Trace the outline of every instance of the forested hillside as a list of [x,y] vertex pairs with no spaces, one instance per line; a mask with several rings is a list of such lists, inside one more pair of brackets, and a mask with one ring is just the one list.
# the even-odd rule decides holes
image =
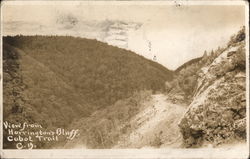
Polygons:
[[47,36],[16,36],[14,37],[5,37],[3,41],[10,45],[22,50],[31,57],[47,66],[52,71],[62,78],[65,82],[70,84],[78,92],[84,95],[90,103],[101,106],[105,106],[113,103],[119,99],[128,97],[136,90],[151,89],[155,91],[164,89],[163,84],[166,80],[172,79],[172,72],[159,64],[146,59],[132,52],[105,44],[94,40],[82,39],[82,38]]
[[[164,85],[166,80],[171,80],[174,73],[159,64],[144,58],[130,51],[107,45],[107,44],[93,40],[64,36],[16,36],[12,37],[8,36],[3,38],[3,76],[4,94],[3,98],[4,106],[4,121],[8,121],[14,123],[26,121],[32,123],[36,122],[42,124],[44,129],[52,129],[56,127],[62,127],[66,128],[72,121],[80,118],[87,117],[97,110],[101,110],[109,106],[113,105],[116,101],[129,98],[136,92],[147,90],[152,90],[153,92],[162,91],[165,89]],[[15,146],[5,140],[3,148],[15,148]],[[53,144],[48,145],[41,143],[37,148],[47,148]],[[127,105],[118,105],[124,107]]]

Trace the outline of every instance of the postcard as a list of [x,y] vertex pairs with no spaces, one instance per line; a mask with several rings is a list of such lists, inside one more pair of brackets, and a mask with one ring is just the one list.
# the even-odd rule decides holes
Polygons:
[[247,158],[249,154],[249,31],[248,1],[196,1],[192,0],[160,1],[116,1],[1,1],[1,113],[1,158],[166,158]]

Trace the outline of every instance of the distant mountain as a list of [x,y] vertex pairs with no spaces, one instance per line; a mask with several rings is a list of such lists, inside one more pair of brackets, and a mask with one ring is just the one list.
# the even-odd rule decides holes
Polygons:
[[185,68],[189,66],[197,63],[201,60],[202,60],[202,57],[198,57],[200,58],[196,58],[189,61],[183,64],[176,69],[175,72],[179,72]]
[[[88,116],[97,110],[106,108],[113,104],[117,101],[129,98],[136,92],[146,90],[152,90],[153,92],[164,91],[165,81],[173,79],[173,72],[159,64],[149,60],[130,51],[112,46],[106,44],[95,40],[62,36],[16,36],[12,37],[8,36],[3,38],[3,60],[4,94],[3,98],[4,106],[4,121],[17,122],[37,122],[42,124],[45,129],[51,129],[57,127],[62,127],[66,128],[72,121]],[[4,148],[13,148],[13,146],[5,140]],[[41,143],[37,148],[45,148],[51,146]]]

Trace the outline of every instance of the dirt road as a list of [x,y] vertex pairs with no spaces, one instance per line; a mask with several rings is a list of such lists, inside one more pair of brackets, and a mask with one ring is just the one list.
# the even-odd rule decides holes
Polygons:
[[152,100],[146,104],[145,109],[135,116],[131,121],[131,125],[133,126],[134,130],[133,132],[124,137],[124,140],[119,142],[119,144],[115,148],[127,147],[132,148],[141,148],[154,147],[161,148],[170,147],[168,148],[180,147],[181,143],[181,135],[178,127],[178,123],[185,111],[186,107],[181,105],[173,104],[167,100],[166,96],[162,94],[152,95]]

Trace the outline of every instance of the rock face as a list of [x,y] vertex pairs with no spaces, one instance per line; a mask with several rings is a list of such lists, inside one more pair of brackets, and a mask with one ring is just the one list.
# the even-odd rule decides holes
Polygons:
[[245,57],[245,39],[244,27],[238,34],[232,37],[228,45],[221,54],[214,59],[212,63],[207,66],[203,67],[200,71],[196,89],[193,100],[180,122],[179,125],[183,138],[184,147],[196,147],[207,144],[212,144],[216,146],[222,143],[227,143],[231,141],[240,139],[245,140],[246,138],[246,88]]

